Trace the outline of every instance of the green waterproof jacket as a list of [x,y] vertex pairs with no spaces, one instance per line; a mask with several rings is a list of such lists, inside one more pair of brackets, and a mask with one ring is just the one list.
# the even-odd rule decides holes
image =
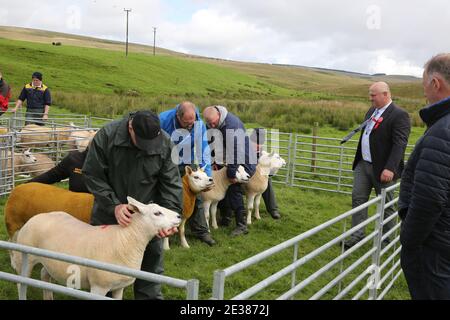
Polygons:
[[91,224],[95,225],[110,224],[117,224],[114,212],[115,206],[127,203],[127,195],[145,204],[153,202],[172,210],[181,213],[182,203],[182,184],[177,165],[173,163],[171,157],[172,143],[169,136],[162,131],[163,141],[161,145],[150,151],[143,151],[133,146],[128,130],[128,117],[112,122],[104,127],[95,135],[88,152],[82,171],[85,176],[86,186],[95,197],[94,205],[91,218]]

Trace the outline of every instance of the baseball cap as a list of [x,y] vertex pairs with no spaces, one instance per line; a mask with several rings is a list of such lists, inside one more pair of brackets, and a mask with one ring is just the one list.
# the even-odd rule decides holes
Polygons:
[[131,115],[132,121],[131,125],[135,134],[136,140],[136,147],[142,150],[150,151],[156,147],[160,146],[162,142],[162,137],[159,118],[157,114],[151,111],[143,110],[145,111],[138,111]]

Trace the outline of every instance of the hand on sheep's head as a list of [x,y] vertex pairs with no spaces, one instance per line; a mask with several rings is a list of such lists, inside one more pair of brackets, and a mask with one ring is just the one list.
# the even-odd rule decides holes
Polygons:
[[129,210],[129,208],[127,204],[120,204],[115,207],[114,212],[117,222],[123,227],[127,227],[131,222],[131,220],[133,212]]
[[174,228],[163,230],[159,230],[159,234],[158,232],[157,237],[162,238],[168,237],[178,232],[178,228],[176,227],[172,227]]

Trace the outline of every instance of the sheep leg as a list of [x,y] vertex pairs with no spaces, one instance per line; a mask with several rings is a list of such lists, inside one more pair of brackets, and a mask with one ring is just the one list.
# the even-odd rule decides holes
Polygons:
[[180,238],[181,246],[185,248],[190,248],[187,241],[185,237],[185,227],[186,219],[187,218],[183,217],[179,228],[179,232]]
[[170,250],[169,239],[169,237],[165,237],[163,240],[163,246],[164,250]]
[[255,198],[254,215],[257,220],[259,220],[261,219],[259,211],[262,194],[257,194]]
[[217,210],[218,202],[215,202],[211,204],[211,225],[213,229],[218,229],[217,218],[216,214]]
[[204,201],[203,205],[204,207],[204,213],[206,222],[208,229],[208,231],[210,231],[209,222],[210,211],[211,201]]
[[122,300],[123,296],[123,294],[124,288],[120,288],[120,289],[113,290],[112,293],[112,297],[113,299]]
[[[51,279],[50,275],[44,266],[41,270],[41,280],[47,282],[51,283]],[[43,299],[46,300],[54,300],[53,296],[53,292],[49,290],[43,290]]]
[[253,207],[254,206],[255,194],[252,193],[247,195],[247,225],[249,225],[252,223],[251,218]]
[[90,293],[96,294],[99,295],[106,296],[106,295],[110,290],[110,288],[105,289],[105,288],[99,286],[93,285],[90,289]]

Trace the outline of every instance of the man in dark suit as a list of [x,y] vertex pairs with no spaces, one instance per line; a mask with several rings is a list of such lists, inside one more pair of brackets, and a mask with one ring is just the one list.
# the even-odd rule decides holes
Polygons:
[[[390,88],[385,82],[376,82],[369,88],[369,95],[372,106],[366,114],[365,119],[368,120],[361,134],[357,150],[353,164],[354,178],[352,197],[352,207],[354,208],[368,201],[373,187],[377,195],[385,188],[392,186],[401,175],[404,167],[404,155],[411,128],[411,123],[408,113],[394,104],[391,99]],[[365,228],[361,228],[352,234],[351,238],[345,242],[344,247],[348,249],[360,241],[365,235]],[[352,227],[362,223],[368,216],[367,209],[363,209],[352,216]],[[385,219],[394,213],[396,209],[392,206],[385,209]],[[390,221],[383,228],[384,234],[394,226],[394,221]],[[393,200],[393,192],[389,192],[386,197],[386,202]],[[387,244],[390,240],[386,239],[383,245]]]

